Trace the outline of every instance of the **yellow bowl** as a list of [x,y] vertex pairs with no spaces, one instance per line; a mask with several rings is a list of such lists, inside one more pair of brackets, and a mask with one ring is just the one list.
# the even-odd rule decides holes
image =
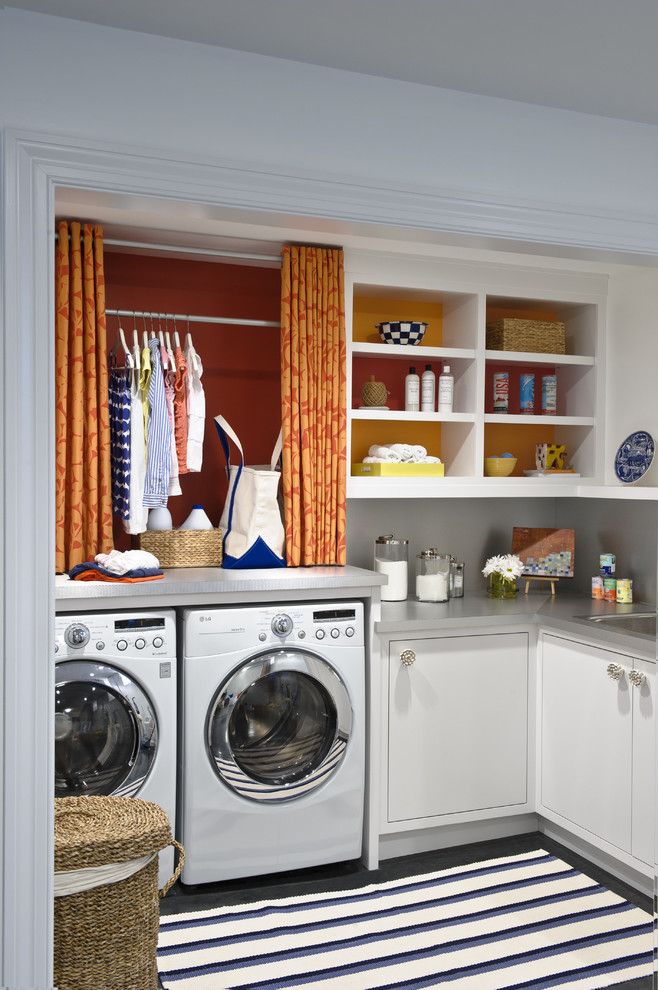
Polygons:
[[506,477],[512,474],[517,463],[517,459],[513,457],[485,457],[485,474],[492,477]]

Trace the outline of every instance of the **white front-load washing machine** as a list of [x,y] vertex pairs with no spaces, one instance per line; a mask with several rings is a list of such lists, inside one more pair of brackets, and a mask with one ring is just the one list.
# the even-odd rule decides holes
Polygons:
[[338,602],[189,609],[184,612],[182,674],[182,717],[179,837],[187,853],[181,879],[187,885],[272,873],[358,858],[361,854],[365,790],[365,663],[363,603]]
[[[176,803],[177,705],[176,623],[174,610],[58,615],[55,621],[55,797],[94,795],[137,797],[160,805],[168,815],[174,834]],[[173,875],[174,851],[172,845],[160,853],[159,880],[161,886]]]

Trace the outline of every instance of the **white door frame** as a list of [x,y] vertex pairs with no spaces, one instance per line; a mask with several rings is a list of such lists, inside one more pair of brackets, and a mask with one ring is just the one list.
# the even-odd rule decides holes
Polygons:
[[4,804],[0,831],[2,905],[0,985],[17,990],[48,990],[52,986],[53,728],[53,666],[50,661],[54,618],[54,233],[55,189],[63,186],[265,212],[276,224],[276,217],[317,217],[316,229],[322,231],[323,220],[495,237],[658,256],[658,224],[622,217],[490,201],[455,199],[424,191],[368,185],[345,176],[283,173],[260,165],[195,161],[179,154],[144,151],[7,130],[3,136],[3,206],[1,292],[4,325],[0,395],[2,403],[0,482],[3,491],[0,536],[3,607],[0,620],[4,659],[0,716]]

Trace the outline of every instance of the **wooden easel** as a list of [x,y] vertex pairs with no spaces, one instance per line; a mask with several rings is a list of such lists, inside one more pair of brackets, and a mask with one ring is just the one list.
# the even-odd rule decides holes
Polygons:
[[527,595],[529,591],[529,586],[531,581],[540,581],[540,591],[542,590],[544,581],[548,581],[551,586],[551,595],[555,597],[555,586],[559,579],[558,577],[538,576],[529,576],[525,575],[523,579],[525,580],[525,594]]

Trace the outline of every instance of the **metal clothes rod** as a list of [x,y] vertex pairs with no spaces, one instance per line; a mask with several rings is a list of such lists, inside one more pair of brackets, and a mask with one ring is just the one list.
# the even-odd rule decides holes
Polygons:
[[215,324],[268,327],[280,329],[280,323],[272,321],[202,316],[156,312],[105,308],[106,315],[128,318],[132,317],[141,319],[173,321],[178,323]]

